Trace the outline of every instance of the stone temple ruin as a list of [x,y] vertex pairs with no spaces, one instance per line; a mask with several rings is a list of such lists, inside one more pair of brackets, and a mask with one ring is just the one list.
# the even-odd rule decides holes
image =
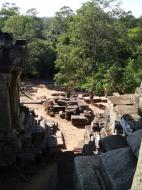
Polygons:
[[[119,95],[117,92],[114,96],[110,96],[106,98],[102,97],[94,97],[93,101],[94,107],[104,110],[100,112],[95,111],[93,116],[91,113],[88,105],[90,101],[89,97],[84,96],[80,94],[74,99],[64,98],[60,98],[56,95],[55,101],[53,101],[51,105],[47,105],[47,113],[53,112],[52,117],[55,114],[59,114],[62,119],[71,120],[72,124],[77,127],[85,127],[84,144],[82,151],[82,156],[75,157],[74,164],[74,184],[76,190],[127,190],[131,188],[133,180],[134,179],[135,185],[138,188],[133,188],[136,190],[140,189],[136,184],[136,177],[138,178],[140,183],[141,175],[140,168],[136,170],[138,157],[139,159],[138,163],[140,166],[140,157],[139,152],[142,136],[142,120],[141,115],[142,111],[141,107],[141,88],[136,90],[135,94]],[[88,120],[86,113],[89,114],[89,120]]]
[[[137,88],[134,94],[126,95],[119,95],[117,92],[115,95],[106,98],[102,97],[94,97],[93,102],[94,106],[104,111],[101,112],[97,111],[93,112],[90,108],[90,99],[87,97],[80,94],[71,98],[66,98],[64,93],[60,94],[63,98],[54,98],[54,101],[49,100],[44,102],[43,105],[47,113],[52,117],[58,113],[62,119],[70,120],[75,127],[80,127],[85,128],[84,143],[81,156],[76,157],[74,160],[74,186],[76,190],[127,190],[131,188],[133,190],[142,190],[142,163],[142,145],[140,149],[142,134],[142,87]],[[50,122],[43,118],[36,115],[34,111],[21,104],[19,99],[20,77],[22,65],[25,63],[26,51],[26,40],[17,40],[14,44],[11,34],[0,32],[0,116],[0,169],[21,167],[22,168],[29,164],[35,164],[36,160],[49,153],[53,153],[57,152],[58,147],[63,145],[62,134],[58,128],[58,123]]]
[[[75,158],[75,168],[74,172],[75,186],[77,190],[109,190],[127,190],[131,188],[134,190],[142,189],[142,174],[140,169],[141,167],[141,149],[139,153],[142,137],[141,96],[141,87],[137,88],[135,94],[125,95],[119,95],[107,97],[107,102],[106,107],[103,114],[97,112],[91,125],[85,127],[86,129],[83,153],[86,156],[82,156]],[[95,104],[97,99],[97,104],[101,104],[101,100],[98,101],[99,97],[95,98]],[[137,159],[138,160],[138,167],[137,164]],[[132,186],[133,180],[134,182]]]
[[9,168],[24,167],[28,164],[34,164],[36,160],[40,158],[43,154],[47,154],[47,152],[54,152],[57,150],[58,142],[58,136],[60,139],[61,134],[58,128],[58,124],[54,122],[50,122],[36,115],[34,111],[20,104],[19,94],[20,82],[20,77],[22,66],[25,62],[26,54],[26,40],[17,40],[13,43],[12,35],[8,33],[4,33],[0,32],[0,101],[0,162],[0,168]]

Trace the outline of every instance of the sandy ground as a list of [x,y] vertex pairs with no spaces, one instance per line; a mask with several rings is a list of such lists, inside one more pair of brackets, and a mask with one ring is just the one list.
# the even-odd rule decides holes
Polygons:
[[[67,151],[71,151],[75,149],[79,149],[83,147],[84,139],[84,135],[85,129],[80,128],[82,129],[76,127],[71,124],[71,122],[64,119],[62,119],[57,115],[53,118],[52,118],[46,113],[43,105],[37,104],[26,104],[27,107],[33,108],[38,115],[50,120],[57,122],[58,122],[59,128],[61,131],[63,135],[65,141],[66,149]],[[49,85],[51,87],[49,89],[48,85],[49,84],[40,84],[42,85],[31,84],[33,92],[30,94],[29,92],[28,95],[34,100],[30,100],[28,97],[24,96],[23,96],[20,98],[22,102],[31,102],[38,99],[38,98],[45,97],[48,99],[54,97],[50,94],[57,92],[61,92],[58,90],[53,89],[55,88],[51,88],[52,85]]]

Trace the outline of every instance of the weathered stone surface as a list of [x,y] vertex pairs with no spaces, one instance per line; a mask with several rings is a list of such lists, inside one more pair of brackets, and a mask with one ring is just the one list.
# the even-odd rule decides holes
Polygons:
[[127,141],[126,140],[123,136],[117,135],[113,135],[105,137],[100,140],[100,147],[102,151],[106,152],[112,150],[118,149],[126,147],[128,147]]
[[0,128],[4,130],[8,130],[9,129],[12,127],[11,112],[10,102],[9,91],[10,84],[11,80],[11,74],[9,73],[4,73],[6,74],[0,73]]
[[71,120],[73,125],[81,127],[84,127],[88,122],[87,118],[85,116],[81,115],[71,115]]
[[71,116],[74,115],[76,115],[78,112],[78,106],[76,105],[70,105],[66,107],[65,110],[65,117],[67,120],[71,120]]
[[61,99],[57,99],[56,102],[59,106],[66,106],[67,105],[66,101]]
[[89,108],[88,104],[87,104],[84,102],[79,102],[78,105],[80,113],[81,112],[85,111],[83,110],[88,110]]
[[132,185],[131,190],[141,190],[142,188],[142,141],[141,143],[141,147],[140,148],[138,161],[136,171],[134,176]]
[[101,97],[94,97],[93,100],[94,104],[95,103],[101,102]]
[[138,130],[133,133],[127,137],[127,141],[130,147],[137,158],[138,158],[140,146],[142,138],[142,129],[141,129],[139,130]]
[[53,107],[54,113],[58,113],[60,111],[65,111],[65,106],[60,106],[57,104],[53,105]]
[[136,160],[131,151],[130,148],[120,148],[122,149],[113,150],[106,153],[99,154],[102,162],[102,169],[104,177],[105,181],[106,179],[107,188],[110,190],[125,190],[130,188],[131,186],[133,177],[135,172],[136,164]]
[[78,102],[74,100],[75,101],[71,100],[73,101],[69,100],[71,101],[67,101],[67,104],[70,105],[78,105]]
[[100,190],[102,189],[100,185],[100,183],[97,176],[95,169],[98,170],[99,170],[101,162],[99,156],[79,156],[81,157],[76,157],[74,161],[74,185],[76,190]]

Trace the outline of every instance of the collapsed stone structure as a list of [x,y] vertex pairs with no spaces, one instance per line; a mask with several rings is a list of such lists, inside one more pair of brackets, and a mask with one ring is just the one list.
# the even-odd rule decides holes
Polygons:
[[[86,126],[85,140],[85,144],[83,149],[83,153],[85,156],[75,158],[75,165],[74,170],[75,184],[76,190],[113,190],[127,190],[131,188],[136,190],[138,188],[136,179],[140,185],[142,177],[139,167],[136,171],[137,160],[140,155],[141,157],[141,151],[139,156],[139,151],[140,146],[142,137],[142,128],[141,105],[141,88],[137,88],[135,94],[125,95],[120,95],[109,97],[107,98],[108,102],[106,109],[99,119],[98,114],[95,115],[95,118],[90,126]],[[134,183],[133,187],[132,185],[134,175],[135,173]],[[104,122],[102,122],[102,118],[104,118]],[[139,166],[141,158],[139,158]]]
[[20,111],[19,106],[19,97],[18,90],[19,78],[22,64],[24,63],[26,50],[26,41],[24,40],[17,40],[14,45],[13,43],[12,34],[4,33],[0,32],[0,101],[0,110],[1,108],[0,115],[0,151],[1,149],[0,158],[0,166],[6,166],[15,165],[16,161],[16,156],[15,158],[16,150],[16,140],[14,132],[14,130],[19,130],[18,123],[18,119]]
[[59,114],[59,115],[62,119],[71,120],[72,124],[75,126],[79,127],[83,127],[88,124],[90,124],[94,116],[92,111],[89,107],[87,103],[86,103],[80,99],[75,97],[65,98],[66,94],[62,93],[61,94],[61,96],[59,96],[60,94],[51,94],[55,97],[51,100],[48,100],[48,101],[44,103],[47,114],[48,114],[53,117],[54,117],[55,114]]
[[35,163],[36,159],[37,159],[48,152],[54,152],[57,150],[59,141],[62,136],[58,128],[58,124],[54,122],[50,122],[42,118],[35,114],[35,112],[20,104],[19,95],[20,81],[20,77],[22,66],[25,62],[26,54],[26,40],[16,40],[15,44],[13,41],[12,34],[0,32],[0,168],[7,168],[24,167],[28,163]]

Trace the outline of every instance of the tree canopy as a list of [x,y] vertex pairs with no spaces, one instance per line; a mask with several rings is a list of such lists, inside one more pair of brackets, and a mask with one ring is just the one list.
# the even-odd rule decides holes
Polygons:
[[50,18],[46,17],[41,18],[37,16],[39,12],[34,8],[27,10],[26,15],[20,14],[20,8],[14,4],[4,3],[0,11],[0,28],[6,32],[11,32],[14,34],[14,38],[26,38],[28,43],[27,62],[23,71],[24,76],[32,77],[37,77],[50,79],[54,77],[55,82],[61,85],[69,88],[73,88],[77,87],[82,88],[92,88],[99,95],[106,93],[110,94],[115,91],[122,93],[131,93],[142,80],[142,29],[142,17],[135,18],[130,11],[126,12],[122,10],[119,1],[115,0],[93,0],[85,3],[74,13],[70,7],[65,6],[55,13],[55,16]]

